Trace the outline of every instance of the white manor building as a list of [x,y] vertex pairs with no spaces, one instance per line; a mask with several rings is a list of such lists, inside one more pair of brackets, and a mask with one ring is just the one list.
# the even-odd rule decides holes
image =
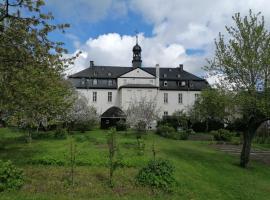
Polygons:
[[137,43],[133,48],[133,54],[132,67],[106,66],[96,66],[92,60],[89,67],[79,72],[69,76],[69,79],[78,92],[84,95],[88,100],[89,104],[94,106],[99,114],[101,115],[111,107],[117,107],[124,111],[134,101],[144,98],[157,101],[157,106],[161,111],[161,115],[170,115],[177,110],[185,110],[194,104],[195,100],[198,96],[202,89],[206,88],[208,84],[206,80],[198,77],[184,70],[181,63],[177,68],[169,67],[160,67],[158,64],[154,67],[142,67],[141,52],[141,48]]

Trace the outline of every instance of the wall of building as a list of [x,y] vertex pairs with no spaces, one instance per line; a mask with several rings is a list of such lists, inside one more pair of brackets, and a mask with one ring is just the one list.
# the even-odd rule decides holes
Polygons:
[[[123,88],[119,90],[113,89],[78,89],[79,93],[85,96],[88,100],[89,105],[92,105],[96,107],[98,113],[101,114],[111,107],[114,106],[120,107],[122,110],[126,110],[131,103],[140,99],[145,98],[151,100],[157,100],[157,106],[160,111],[160,116],[161,118],[165,111],[170,115],[174,113],[177,110],[187,110],[192,107],[195,101],[195,94],[200,94],[200,91],[179,91],[159,90],[155,88]],[[93,103],[93,92],[97,92],[97,101]],[[112,102],[108,102],[108,92],[112,92]],[[168,93],[168,103],[164,103],[164,93]],[[178,103],[178,94],[182,92],[182,103]]]
[[132,102],[140,101],[140,100],[144,98],[151,101],[157,100],[158,94],[158,89],[156,88],[122,88],[121,91],[121,106],[123,110],[126,110]]
[[[97,110],[98,114],[100,114],[100,115],[104,112],[109,108],[113,106],[116,106],[121,107],[120,105],[120,101],[119,97],[120,97],[118,90],[114,89],[77,89],[78,92],[86,97],[88,101],[88,104],[94,106]],[[108,102],[108,92],[112,92],[112,102]],[[97,101],[95,102],[93,102],[93,92],[97,92]]]
[[[165,111],[168,112],[168,115],[172,115],[175,111],[180,110],[184,110],[186,111],[194,105],[195,99],[195,94],[200,94],[200,91],[175,91],[163,90],[159,90],[158,97],[158,107],[160,107],[161,111],[161,115],[163,115]],[[168,103],[164,103],[164,93],[167,93],[168,95]],[[179,103],[178,100],[178,94],[181,93],[182,93],[182,103]]]

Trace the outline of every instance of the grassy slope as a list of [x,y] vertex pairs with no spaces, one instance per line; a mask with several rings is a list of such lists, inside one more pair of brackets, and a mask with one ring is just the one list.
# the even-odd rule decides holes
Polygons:
[[[72,196],[71,188],[67,186],[66,181],[68,170],[67,166],[55,166],[33,165],[28,163],[54,159],[63,163],[67,162],[70,140],[35,140],[30,144],[26,144],[20,139],[21,133],[16,132],[5,129],[0,129],[0,159],[10,159],[16,164],[23,168],[27,178],[25,186],[19,192],[10,192],[0,193],[0,199],[23,199],[42,199],[46,200],[59,199],[120,199],[163,199],[197,199],[201,200],[216,199],[235,199],[252,200],[257,199],[261,200],[266,199],[270,199],[270,173],[269,166],[254,162],[251,163],[251,167],[245,171],[237,166],[239,158],[219,152],[210,147],[207,142],[183,141],[177,141],[161,138],[158,136],[151,134],[145,137],[146,143],[145,156],[139,156],[135,150],[136,145],[136,141],[132,135],[118,135],[120,148],[125,167],[116,171],[115,178],[115,185],[114,189],[110,189],[107,185],[107,177],[108,171],[106,167],[107,160],[106,135],[103,131],[98,130],[75,136],[78,154],[77,161],[81,164],[76,170],[76,185]],[[158,151],[158,157],[166,158],[172,161],[176,167],[176,178],[178,183],[173,194],[153,194],[150,189],[138,187],[134,185],[134,177],[140,167],[144,165],[151,156],[151,149],[154,140]]]

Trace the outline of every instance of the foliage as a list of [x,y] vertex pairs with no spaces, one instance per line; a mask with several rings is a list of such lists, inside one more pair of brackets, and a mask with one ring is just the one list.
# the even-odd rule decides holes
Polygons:
[[59,139],[66,139],[68,134],[66,129],[62,128],[57,128],[54,133],[54,138]]
[[127,116],[127,122],[131,128],[135,128],[138,132],[145,132],[145,131],[148,127],[154,120],[158,119],[159,109],[157,108],[157,104],[155,99],[146,99],[145,97],[140,99],[139,100],[135,99],[130,104],[126,112]]
[[236,96],[234,102],[238,110],[247,123],[247,128],[244,132],[244,139],[240,162],[241,167],[246,167],[249,161],[251,143],[254,136],[259,125],[270,116],[270,67],[270,34],[265,27],[264,18],[260,16],[260,13],[254,15],[250,9],[249,16],[241,17],[240,13],[236,13],[233,18],[235,25],[230,27],[225,27],[229,36],[229,40],[225,39],[221,33],[215,43],[216,47],[214,59],[209,60],[209,64],[206,68],[210,73],[222,75],[224,78],[220,86],[224,88],[233,90]]
[[189,136],[192,132],[190,129],[186,130],[181,130],[177,131],[172,127],[167,124],[168,125],[162,125],[158,126],[156,132],[157,134],[167,138],[178,140],[187,140]]
[[127,123],[123,120],[119,120],[116,124],[116,130],[119,131],[126,131],[127,129]]
[[[69,26],[66,24],[52,24],[53,16],[43,12],[42,6],[46,3],[42,0],[35,1],[31,0],[26,0],[19,6],[11,6],[8,1],[6,7],[13,7],[7,11],[12,13],[5,13],[1,22],[0,41],[0,89],[1,93],[0,104],[0,110],[8,115],[7,119],[9,123],[13,124],[25,129],[32,128],[38,129],[41,126],[46,126],[56,122],[60,113],[64,115],[72,103],[73,99],[71,98],[72,90],[69,83],[64,80],[63,73],[67,65],[73,63],[73,58],[67,59],[63,57],[63,53],[68,52],[62,47],[64,43],[50,40],[48,35],[57,30],[63,31]],[[24,14],[27,13],[27,16],[23,17]]]
[[187,130],[189,127],[189,116],[182,110],[179,110],[175,111],[172,115],[176,121],[178,126],[176,128],[180,127],[184,130]]
[[210,122],[217,122],[222,124],[227,123],[232,116],[231,114],[233,110],[231,105],[230,107],[231,101],[231,95],[230,93],[220,89],[213,89],[209,88],[202,91],[199,97],[195,102],[193,109],[191,109],[190,114],[192,121],[199,122],[205,122],[206,128],[207,133],[210,129]]
[[140,170],[136,177],[136,182],[140,185],[145,186],[149,186],[153,188],[156,188],[161,189],[167,191],[171,191],[175,182],[174,173],[175,169],[171,162],[167,160],[157,159],[159,160],[154,160],[150,161],[147,165]]
[[67,115],[66,119],[64,119],[68,125],[70,130],[74,130],[84,132],[90,130],[92,130],[96,125],[98,121],[98,116],[95,107],[91,106],[88,105],[88,102],[85,96],[81,95],[77,95],[77,97],[72,107],[69,111],[68,115]]
[[12,161],[3,162],[5,161],[0,160],[0,192],[4,191],[5,190],[15,190],[19,189],[23,186],[24,182],[23,171],[15,167],[11,162]]
[[229,142],[232,141],[232,137],[236,135],[235,133],[228,131],[230,130],[222,129],[218,129],[220,130],[212,131],[209,133],[213,135],[215,140],[218,141],[225,141]]

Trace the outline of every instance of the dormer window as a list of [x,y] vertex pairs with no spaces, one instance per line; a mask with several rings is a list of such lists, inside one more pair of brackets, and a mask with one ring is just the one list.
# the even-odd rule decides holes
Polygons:
[[177,74],[177,77],[180,78],[182,76],[179,74]]
[[186,84],[185,80],[184,82],[183,80],[181,83],[181,86],[185,86]]
[[166,81],[164,81],[164,86],[167,86],[168,84],[168,82]]
[[112,80],[108,80],[108,86],[112,86]]
[[85,78],[82,78],[81,81],[81,85],[83,85],[84,86],[86,82]]
[[95,76],[97,76],[97,72],[95,70],[93,74]]
[[111,73],[109,71],[108,76],[111,76]]
[[170,73],[172,70],[170,67],[169,69]]
[[97,85],[97,79],[93,79],[93,85]]
[[164,76],[165,79],[167,76],[167,74],[162,75]]

